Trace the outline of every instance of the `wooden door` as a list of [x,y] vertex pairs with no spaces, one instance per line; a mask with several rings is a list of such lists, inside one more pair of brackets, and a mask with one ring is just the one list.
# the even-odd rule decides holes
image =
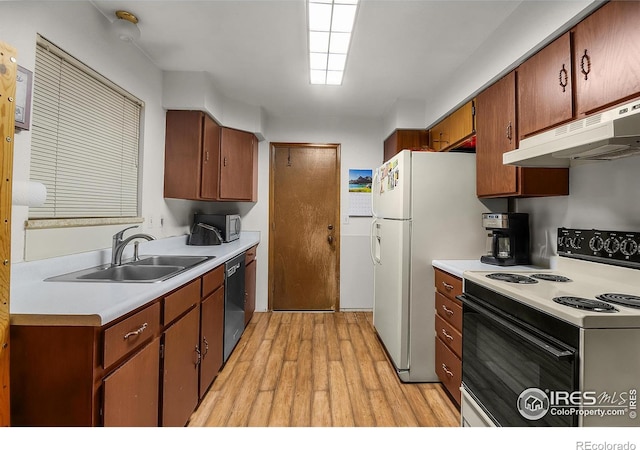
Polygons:
[[537,132],[573,119],[571,50],[569,33],[565,33],[525,62],[517,70],[518,131],[520,139]]
[[16,88],[16,50],[0,41],[0,136],[2,143],[0,162],[1,179],[0,184],[0,209],[1,213],[0,240],[0,426],[10,426],[10,419],[9,340],[10,329],[9,312],[11,246],[11,197],[13,157],[14,119],[15,105],[14,100]]
[[202,360],[200,371],[199,394],[201,399],[217,375],[223,363],[223,345],[224,323],[224,286],[222,286],[201,302],[201,342]]
[[252,134],[244,131],[223,127],[221,141],[222,166],[220,172],[220,198],[225,199],[246,200],[251,201],[253,193],[253,161],[254,153],[253,148],[254,142]]
[[517,167],[503,165],[502,157],[504,152],[516,149],[515,110],[515,73],[511,72],[478,95],[476,101],[476,123],[477,135],[476,149],[477,193],[478,197],[487,197],[514,194],[517,190]]
[[269,306],[274,310],[339,310],[339,260],[340,238],[339,202],[340,188],[340,148],[338,144],[318,145],[273,143],[271,149],[269,268]]
[[640,1],[612,1],[607,3],[577,25],[574,34],[574,61],[577,116],[583,115],[640,95],[640,25]]
[[162,412],[162,426],[184,426],[198,403],[198,382],[200,359],[199,334],[199,308],[196,307],[166,330],[164,334],[164,344]]
[[119,427],[123,426],[154,427],[158,426],[159,396],[159,338],[156,339],[126,362],[104,380],[103,388],[104,398],[104,426]]

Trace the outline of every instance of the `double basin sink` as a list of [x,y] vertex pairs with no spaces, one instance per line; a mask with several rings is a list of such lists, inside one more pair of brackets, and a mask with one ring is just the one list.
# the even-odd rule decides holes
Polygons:
[[116,266],[104,265],[81,270],[45,279],[45,281],[86,282],[124,282],[145,283],[160,282],[172,277],[208,260],[215,258],[215,256],[193,256],[171,255],[153,255],[151,256],[141,256],[139,260],[132,261]]

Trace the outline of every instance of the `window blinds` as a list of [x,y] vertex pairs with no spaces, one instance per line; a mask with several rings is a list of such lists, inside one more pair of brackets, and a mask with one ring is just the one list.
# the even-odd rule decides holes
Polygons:
[[42,182],[47,188],[47,200],[43,206],[29,208],[29,218],[46,218],[132,217],[137,215],[138,205],[138,179],[140,104],[87,68],[80,68],[81,64],[48,45],[44,46],[39,43],[37,47],[34,81],[30,180]]

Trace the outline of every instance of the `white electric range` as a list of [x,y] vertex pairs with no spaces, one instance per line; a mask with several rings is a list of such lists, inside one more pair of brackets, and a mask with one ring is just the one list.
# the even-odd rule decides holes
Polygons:
[[640,426],[636,396],[640,383],[640,233],[562,229],[558,229],[558,263],[554,269],[537,272],[501,271],[468,271],[464,273],[463,316],[463,386],[462,415],[463,425],[534,426]]

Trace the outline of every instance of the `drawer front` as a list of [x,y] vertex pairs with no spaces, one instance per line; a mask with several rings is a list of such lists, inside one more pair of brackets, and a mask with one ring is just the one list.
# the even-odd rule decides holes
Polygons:
[[460,388],[461,384],[461,360],[436,336],[436,347],[435,351],[436,371],[438,377],[457,403],[460,406],[461,394]]
[[224,265],[222,265],[209,272],[202,277],[202,298],[205,298],[217,289],[224,284]]
[[249,264],[252,261],[256,258],[257,248],[257,246],[255,246],[246,251],[245,256],[245,265]]
[[459,302],[455,297],[462,294],[462,281],[461,279],[441,270],[435,269],[435,286],[438,292],[455,301]]
[[107,368],[130,352],[139,347],[158,333],[160,326],[160,303],[157,302],[152,305],[129,317],[105,329],[103,343],[103,365],[105,369]]
[[436,334],[459,358],[461,358],[462,352],[462,334],[450,324],[443,319],[440,315],[436,314],[435,320]]
[[167,325],[183,313],[200,301],[201,287],[201,283],[200,278],[197,279],[164,298],[164,318],[163,325]]
[[438,315],[460,332],[462,332],[462,307],[457,303],[436,291],[435,296],[436,311]]

